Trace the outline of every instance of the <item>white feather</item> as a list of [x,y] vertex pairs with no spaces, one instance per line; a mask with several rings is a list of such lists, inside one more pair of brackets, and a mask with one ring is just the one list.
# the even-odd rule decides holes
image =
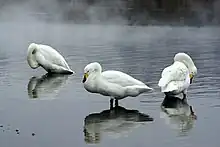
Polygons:
[[84,84],[85,89],[90,92],[94,93],[98,93],[103,95],[106,96],[114,97],[116,99],[122,99],[129,96],[135,97],[142,93],[147,92],[153,90],[153,89],[147,86],[147,85],[140,81],[124,73],[123,72],[110,70],[110,71],[101,72],[102,70],[100,64],[96,62],[87,65],[84,70],[85,73],[89,73],[89,75],[87,79]]
[[142,82],[136,79],[135,79],[129,75],[119,71],[110,70],[102,72],[102,75],[108,82],[120,84],[122,86],[133,86],[135,84],[140,86],[144,86],[146,85]]
[[179,94],[180,93],[188,88],[190,84],[189,71],[187,67],[183,63],[176,61],[171,65],[167,67],[162,71],[161,78],[159,81],[158,86],[161,87],[161,92],[171,92],[175,94]]
[[28,64],[29,64],[31,68],[36,68],[39,66],[43,67],[47,72],[58,73],[74,73],[70,68],[62,55],[56,51],[56,50],[49,46],[45,45],[32,43],[28,48],[28,53],[27,58]]

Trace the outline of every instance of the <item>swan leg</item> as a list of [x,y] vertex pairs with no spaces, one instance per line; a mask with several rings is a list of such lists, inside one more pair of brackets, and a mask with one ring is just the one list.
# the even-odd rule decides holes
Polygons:
[[164,92],[165,96],[169,96],[169,93],[168,92]]
[[187,104],[188,103],[186,97],[186,95],[182,100],[183,102]]
[[171,92],[164,92],[165,96],[170,97],[168,96],[172,96],[175,95]]
[[186,96],[187,90],[185,90],[181,93],[183,93],[183,99],[186,99]]
[[183,93],[183,99],[186,99],[186,95],[187,94]]
[[113,108],[113,105],[114,99],[111,98],[110,101],[110,110],[114,109]]
[[118,107],[118,101],[119,100],[115,99],[115,107]]

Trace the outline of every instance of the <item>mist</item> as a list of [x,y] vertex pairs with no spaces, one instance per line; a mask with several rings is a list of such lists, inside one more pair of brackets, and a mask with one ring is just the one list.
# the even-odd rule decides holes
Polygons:
[[18,1],[14,1],[2,2],[1,6],[0,15],[0,20],[3,22],[17,22],[21,23],[23,22],[27,23],[38,22],[44,22],[48,23],[52,22],[65,23],[73,23],[94,24],[92,23],[99,24],[105,24],[109,23],[114,24],[126,24],[126,21],[121,14],[118,14],[118,12],[114,12],[108,9],[116,6],[121,8],[122,10],[124,6],[123,3],[119,1],[111,2],[107,6],[101,2],[90,5],[85,2],[81,2],[74,0],[70,1],[46,0],[22,0]]
[[[6,52],[21,54],[25,54],[28,45],[32,42],[46,44],[50,45],[56,48],[64,48],[60,46],[62,38],[66,38],[65,44],[70,46],[73,41],[75,46],[83,46],[95,45],[94,41],[105,44],[110,44],[110,42],[117,42],[117,38],[121,38],[125,37],[130,40],[137,38],[131,33],[125,33],[130,35],[123,36],[126,30],[122,26],[131,25],[135,26],[146,25],[188,25],[197,26],[218,25],[220,21],[219,12],[220,2],[216,1],[212,3],[203,4],[198,2],[193,2],[190,8],[192,12],[190,15],[184,16],[176,16],[175,19],[169,17],[169,15],[153,15],[148,11],[144,10],[141,4],[131,5],[122,0],[102,1],[70,0],[16,0],[12,0],[6,1],[0,1],[0,16],[1,26],[0,46],[1,52],[5,51]],[[8,43],[9,41],[14,43]]]
[[37,23],[42,22],[51,23],[61,23],[84,24],[101,24],[132,25],[165,25],[169,24],[174,25],[218,25],[220,21],[220,13],[219,9],[220,5],[220,1],[216,0],[212,2],[205,2],[193,0],[190,4],[189,11],[181,13],[173,12],[173,14],[169,14],[165,12],[154,14],[154,8],[149,8],[144,1],[137,1],[137,2],[121,0],[114,0],[110,1],[98,0],[89,1],[85,0],[22,0],[13,0],[7,1],[5,0],[0,2],[1,7],[0,12],[0,18],[1,22],[17,22],[21,23],[25,22],[32,23],[32,22]]

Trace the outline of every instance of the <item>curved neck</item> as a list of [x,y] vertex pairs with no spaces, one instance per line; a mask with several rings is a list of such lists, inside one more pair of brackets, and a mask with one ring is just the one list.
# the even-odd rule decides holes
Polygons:
[[37,45],[32,43],[29,47],[28,49],[27,58],[28,63],[30,67],[34,69],[38,67],[39,67],[39,65],[36,60]]
[[186,68],[190,68],[190,66],[189,62],[188,62],[184,60],[181,62],[183,63],[188,67]]
[[185,65],[190,71],[191,72],[194,66],[195,66],[193,60],[192,60],[190,56],[189,58],[189,56],[185,54],[180,53],[178,54],[174,57],[174,62],[177,61],[184,63]]
[[188,61],[188,62],[184,60],[183,63],[186,65],[190,72],[192,72],[193,67],[195,66],[193,62],[192,61]]

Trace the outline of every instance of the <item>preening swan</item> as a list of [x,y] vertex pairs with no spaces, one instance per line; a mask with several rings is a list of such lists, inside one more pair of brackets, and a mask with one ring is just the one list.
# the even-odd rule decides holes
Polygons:
[[84,69],[84,75],[83,79],[84,87],[88,92],[94,93],[98,93],[105,96],[110,96],[111,98],[111,102],[113,102],[113,99],[119,100],[129,96],[134,97],[135,97],[142,93],[151,91],[153,89],[149,87],[142,82],[122,72],[118,71],[111,70],[102,72],[102,68],[100,64],[96,62],[95,62],[88,64]]
[[30,67],[34,69],[38,68],[40,66],[44,68],[48,73],[52,73],[67,74],[73,74],[74,72],[69,67],[67,63],[61,54],[51,47],[47,45],[38,44],[34,43],[31,43],[28,48],[27,57],[27,61]]
[[161,92],[163,92],[166,94],[179,95],[177,94],[183,93],[183,97],[185,98],[186,96],[187,90],[190,84],[191,84],[194,77],[197,73],[197,69],[193,61],[190,56],[185,53],[177,53],[174,58],[174,63],[171,65],[167,67],[162,71],[161,78],[158,83],[158,86],[161,87]]

